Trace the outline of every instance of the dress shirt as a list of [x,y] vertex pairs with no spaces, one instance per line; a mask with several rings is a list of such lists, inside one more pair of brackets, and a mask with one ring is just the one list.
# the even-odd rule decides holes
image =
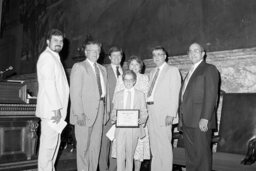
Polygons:
[[128,93],[126,92],[130,91],[131,93],[131,105],[130,109],[133,109],[134,103],[134,93],[135,95],[134,87],[130,89],[126,89],[125,87],[124,91],[124,95],[123,98],[124,96],[123,101],[124,101],[123,106],[124,110],[126,107],[126,105]]
[[122,69],[120,65],[111,64],[111,66],[115,74],[116,79],[117,77],[117,73],[116,68],[118,65],[119,68],[118,69],[121,75],[123,74],[123,73]]
[[[99,68],[100,75],[100,79],[101,83],[102,93],[101,98],[105,97],[106,95],[106,88],[103,76],[101,70],[98,65],[97,63],[97,67]],[[96,72],[94,67],[94,63],[88,59],[88,61],[92,68],[95,74],[96,77]]]
[[[154,98],[154,94],[156,86],[158,83],[159,78],[163,69],[165,65],[167,65],[165,61],[159,68],[158,66],[159,70],[159,73],[154,86],[152,91],[151,96],[150,95],[147,99],[147,102],[153,102],[154,100],[153,96]],[[155,75],[157,71],[157,67],[156,70],[156,71],[153,76],[152,78],[154,78],[154,75]]]

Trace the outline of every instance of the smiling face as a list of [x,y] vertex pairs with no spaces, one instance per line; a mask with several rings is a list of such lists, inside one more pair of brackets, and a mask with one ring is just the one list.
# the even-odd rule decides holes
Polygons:
[[188,54],[189,58],[192,62],[194,64],[198,62],[204,58],[205,53],[199,44],[195,43],[194,43],[189,47]]
[[135,72],[136,74],[140,72],[141,68],[141,66],[135,59],[131,61],[129,65],[129,69]]
[[125,88],[127,89],[131,89],[135,84],[136,82],[132,74],[126,74],[123,79]]
[[115,51],[111,53],[109,57],[109,59],[110,59],[112,64],[116,65],[120,65],[120,63],[122,59],[122,52],[120,51]]
[[86,45],[85,50],[85,54],[88,59],[92,62],[94,63],[98,60],[100,53],[100,46],[97,44],[88,44],[90,45]]
[[155,63],[157,67],[159,67],[165,62],[166,58],[166,53],[161,49],[156,49],[158,50],[153,50],[152,54],[154,63]]
[[63,46],[63,36],[57,35],[52,35],[50,39],[48,41],[47,39],[47,44],[49,48],[53,51],[58,53],[62,50]]

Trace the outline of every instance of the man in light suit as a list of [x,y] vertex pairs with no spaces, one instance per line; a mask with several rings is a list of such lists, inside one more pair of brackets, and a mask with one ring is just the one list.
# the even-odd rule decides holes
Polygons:
[[172,170],[173,158],[172,147],[171,143],[172,135],[172,124],[173,120],[176,116],[178,107],[179,99],[179,95],[181,83],[181,79],[179,71],[176,67],[171,66],[165,62],[167,54],[163,47],[155,47],[152,52],[153,58],[154,63],[156,64],[156,68],[151,71],[150,76],[150,87],[148,91],[147,100],[147,104],[149,115],[149,128],[150,144],[152,155],[151,171],[168,171]]
[[98,164],[100,150],[102,131],[102,127],[104,123],[104,118],[106,122],[109,118],[106,114],[104,103],[107,103],[107,91],[106,87],[107,83],[107,76],[105,68],[101,65],[97,63],[100,53],[101,49],[101,45],[99,43],[92,41],[86,43],[84,52],[87,59],[74,65],[71,71],[70,84],[71,108],[70,122],[75,125],[75,134],[77,142],[77,165],[78,171],[96,171]]
[[54,166],[58,151],[60,143],[60,132],[55,131],[60,123],[64,121],[66,117],[69,95],[69,88],[65,72],[62,65],[60,60],[59,53],[63,47],[63,33],[57,29],[53,29],[49,31],[46,43],[47,43],[47,47],[41,54],[37,62],[37,76],[39,88],[37,99],[36,114],[41,120],[41,127],[40,144],[38,160],[38,171],[50,171],[55,170]]
[[[145,97],[144,93],[134,88],[136,81],[136,74],[131,70],[126,70],[123,75],[123,80],[125,88],[124,90],[119,91],[115,93],[113,101],[114,106],[112,111],[111,116],[112,123],[115,123],[117,118],[116,115],[116,110],[121,109],[135,109],[139,110],[140,114],[139,119],[139,125],[143,124],[146,122],[148,114],[147,113]],[[115,134],[116,143],[117,143],[116,147],[117,167],[117,171],[133,171],[133,159],[138,140],[140,138],[142,138],[146,135],[142,126],[141,126],[137,128],[117,128]]]
[[197,43],[193,43],[189,48],[188,55],[193,64],[183,83],[181,95],[180,116],[180,121],[179,123],[182,128],[184,140],[184,144],[186,153],[186,171],[212,171],[212,154],[211,145],[212,129],[216,129],[216,104],[218,96],[219,79],[219,75],[218,71],[214,65],[208,64],[204,61],[205,52],[201,45]]
[[[122,59],[122,55],[123,53],[122,49],[119,48],[114,46],[109,49],[109,58],[111,62],[112,63],[106,66],[108,84],[107,86],[109,94],[109,98],[110,106],[110,112],[112,109],[112,102],[114,91],[115,91],[116,83],[118,76],[122,75],[123,72],[120,63]],[[99,163],[99,170],[102,171],[116,171],[116,159],[112,158],[111,155],[111,142],[106,136],[107,131],[109,130],[112,124],[110,119],[104,126],[103,131],[101,149]]]

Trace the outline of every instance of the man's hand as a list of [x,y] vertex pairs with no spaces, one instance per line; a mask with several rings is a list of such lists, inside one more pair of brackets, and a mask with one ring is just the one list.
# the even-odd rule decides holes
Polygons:
[[55,116],[51,117],[51,121],[52,119],[54,124],[55,123],[58,124],[60,122],[61,116],[60,110],[56,110],[54,111],[54,115]]
[[77,115],[77,124],[80,126],[85,126],[86,124],[86,115],[84,113],[80,115]]
[[208,120],[206,119],[200,119],[199,123],[199,127],[201,131],[206,132],[208,129]]
[[165,125],[167,126],[172,125],[173,119],[174,118],[170,116],[166,116],[165,121]]

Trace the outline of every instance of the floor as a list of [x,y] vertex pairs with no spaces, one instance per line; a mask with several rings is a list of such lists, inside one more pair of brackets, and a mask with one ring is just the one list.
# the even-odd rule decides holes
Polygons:
[[[60,151],[59,153],[59,157],[56,164],[56,171],[77,171],[76,166],[76,154],[75,150],[71,152],[72,149],[68,147],[67,148]],[[150,160],[147,160],[143,161],[141,168],[141,171],[150,171]],[[173,171],[181,171],[181,170],[179,166],[174,166]]]

